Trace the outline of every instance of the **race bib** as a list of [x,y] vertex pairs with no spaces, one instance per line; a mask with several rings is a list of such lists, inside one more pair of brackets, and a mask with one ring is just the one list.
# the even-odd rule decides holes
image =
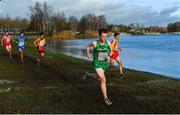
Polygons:
[[99,52],[98,56],[98,60],[103,61],[107,59],[108,55],[108,53],[106,52]]
[[19,46],[24,46],[24,42],[19,42]]

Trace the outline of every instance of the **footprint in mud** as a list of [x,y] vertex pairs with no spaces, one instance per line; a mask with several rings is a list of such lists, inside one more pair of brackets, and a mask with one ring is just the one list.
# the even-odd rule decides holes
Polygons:
[[98,75],[95,73],[91,73],[87,71],[83,76],[82,79],[84,80],[88,77],[95,78],[93,79],[98,79]]
[[50,55],[48,55],[44,57],[48,58],[52,58],[54,57]]
[[8,84],[12,84],[16,82],[15,81],[9,80],[0,80],[0,85]]
[[11,91],[12,88],[7,88],[5,89],[0,89],[0,93],[6,93],[10,91]]

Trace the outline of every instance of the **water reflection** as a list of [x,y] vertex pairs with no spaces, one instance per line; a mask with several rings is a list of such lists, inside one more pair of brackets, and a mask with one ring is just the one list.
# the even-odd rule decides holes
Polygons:
[[[155,73],[161,74],[167,76],[178,78],[180,79],[180,35],[148,35],[144,36],[122,36],[121,39],[120,44],[123,49],[123,50],[120,54],[123,63],[123,67],[139,70]],[[61,41],[55,40],[49,41],[47,46],[57,52],[61,52],[75,57],[86,59],[85,46],[89,43],[95,40],[96,39],[78,39],[74,40],[67,40]],[[110,41],[114,38],[110,37],[107,39]]]

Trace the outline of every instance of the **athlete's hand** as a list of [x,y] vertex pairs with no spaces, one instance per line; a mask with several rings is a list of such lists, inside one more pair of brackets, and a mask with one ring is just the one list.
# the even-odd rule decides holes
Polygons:
[[16,43],[16,42],[13,38],[12,41]]
[[119,48],[119,51],[122,52],[122,48]]
[[118,52],[120,50],[116,49],[113,49],[114,52]]
[[107,58],[106,56],[106,60],[109,62],[110,62],[110,58],[111,59],[109,55]]
[[87,54],[87,58],[90,59],[92,58],[92,55],[91,54]]
[[36,46],[38,45],[34,44],[35,47],[38,47]]

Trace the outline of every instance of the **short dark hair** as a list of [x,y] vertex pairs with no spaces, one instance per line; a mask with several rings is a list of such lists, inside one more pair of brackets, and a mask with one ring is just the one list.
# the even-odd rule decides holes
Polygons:
[[103,33],[108,33],[108,31],[106,29],[102,28],[98,30],[100,37],[102,34]]
[[117,36],[121,34],[117,32],[115,32],[114,35],[115,38]]
[[22,31],[18,34],[20,35],[25,32]]

